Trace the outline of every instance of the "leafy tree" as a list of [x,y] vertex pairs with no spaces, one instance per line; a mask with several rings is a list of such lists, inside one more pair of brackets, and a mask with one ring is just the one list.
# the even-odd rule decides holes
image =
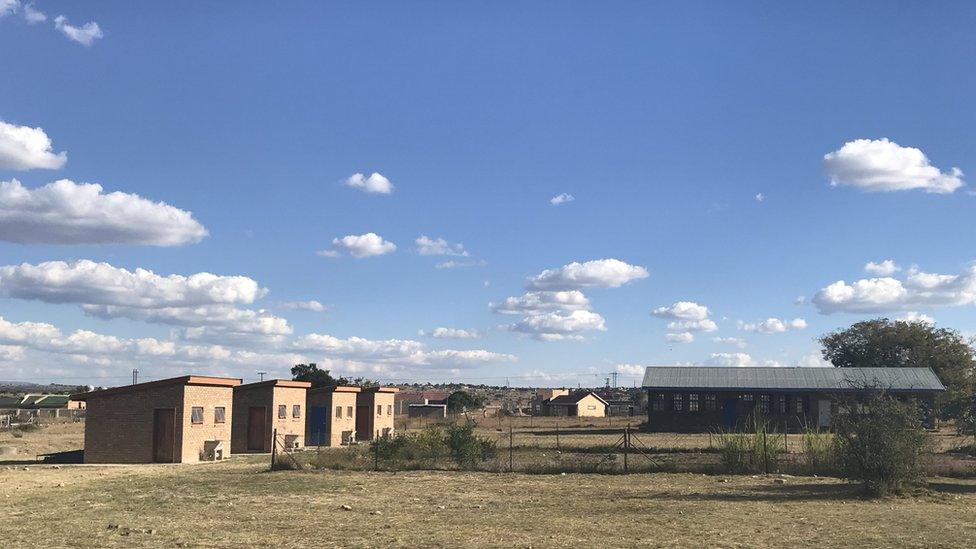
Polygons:
[[840,367],[931,367],[947,388],[947,392],[939,397],[938,403],[942,417],[956,419],[962,417],[976,394],[976,360],[971,340],[967,341],[955,330],[935,327],[927,323],[918,321],[893,321],[886,318],[880,318],[856,323],[846,329],[829,333],[821,337],[823,358]]
[[315,363],[297,364],[291,370],[293,380],[311,382],[313,388],[336,386],[347,384],[346,378],[336,378],[332,377],[329,370],[325,370],[319,369]]
[[482,400],[473,396],[469,393],[465,391],[455,391],[447,397],[447,408],[450,413],[457,414],[467,410],[479,408],[482,404]]

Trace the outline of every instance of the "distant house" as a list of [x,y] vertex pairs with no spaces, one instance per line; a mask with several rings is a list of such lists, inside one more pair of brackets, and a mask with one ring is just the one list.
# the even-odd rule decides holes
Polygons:
[[916,399],[926,411],[926,424],[932,426],[936,424],[934,398],[946,389],[931,369],[927,368],[735,367],[647,367],[642,387],[648,394],[648,429],[655,431],[675,431],[698,432],[722,429],[750,428],[755,418],[762,418],[783,429],[798,430],[806,426],[829,428],[834,415],[839,412],[839,399],[844,397],[863,398],[872,389],[882,389],[900,399]]
[[325,446],[336,447],[349,444],[356,441],[356,418],[357,396],[361,391],[360,387],[354,386],[331,386],[309,389],[307,396],[308,417],[307,428],[307,444],[311,446]]
[[414,404],[424,404],[433,402],[444,401],[440,403],[446,403],[449,393],[442,391],[402,391],[395,394],[395,414],[407,414],[409,405]]
[[569,394],[556,396],[543,403],[551,416],[589,417],[604,417],[607,412],[607,401],[592,391],[580,391]]
[[399,391],[394,387],[368,387],[357,394],[356,403],[356,435],[359,440],[372,440],[379,437],[391,435],[394,431],[394,417],[393,410],[395,394]]
[[275,433],[278,438],[278,449],[296,449],[302,447],[306,432],[305,412],[306,392],[311,386],[310,382],[274,379],[241,385],[233,387],[233,410],[231,452],[236,453],[268,453],[272,451]]
[[408,417],[413,418],[442,419],[447,417],[447,404],[442,404],[428,403],[426,404],[410,404],[408,407]]
[[607,415],[616,417],[619,416],[629,417],[635,415],[635,411],[637,407],[635,401],[628,399],[606,399],[607,403]]
[[233,388],[241,383],[240,379],[188,375],[180,377],[106,389],[72,395],[70,399],[83,401],[87,404],[84,441],[84,462],[89,463],[117,463],[186,462],[226,458],[230,455]]
[[547,406],[550,400],[558,396],[569,395],[569,389],[563,388],[556,389],[552,388],[537,389],[531,401],[531,411],[532,415],[539,415],[546,416],[551,415]]
[[74,400],[68,395],[60,394],[42,394],[30,393],[25,395],[11,396],[0,396],[0,410],[9,410],[19,417],[23,415],[34,416],[41,415],[42,411],[46,417],[60,417],[62,411],[83,410],[86,404],[82,401]]

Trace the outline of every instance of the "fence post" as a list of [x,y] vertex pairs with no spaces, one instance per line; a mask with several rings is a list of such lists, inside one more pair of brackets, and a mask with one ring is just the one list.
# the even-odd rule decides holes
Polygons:
[[624,438],[624,473],[629,475],[628,457],[630,445],[630,427],[629,425],[625,427]]
[[273,432],[272,448],[271,459],[271,469],[274,470],[276,462],[277,437],[277,429],[274,429]]
[[510,438],[509,443],[510,441],[509,450],[509,471],[513,473],[513,455],[514,437],[514,433],[512,425],[510,423]]
[[557,451],[561,450],[560,449],[559,432],[559,423],[558,416],[555,423],[555,429],[556,443]]

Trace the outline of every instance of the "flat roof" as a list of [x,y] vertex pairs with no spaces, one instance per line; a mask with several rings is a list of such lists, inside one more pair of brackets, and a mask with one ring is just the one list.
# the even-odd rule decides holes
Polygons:
[[655,389],[768,390],[819,391],[849,391],[873,388],[894,391],[944,391],[945,387],[930,368],[910,368],[902,367],[878,368],[800,367],[739,367],[653,366],[646,368],[643,383],[644,389]]
[[362,389],[358,386],[324,386],[321,387],[309,389],[309,393],[337,392],[359,393]]
[[232,378],[189,375],[117,387],[70,395],[71,400],[85,401],[89,399],[141,391],[163,386],[180,384],[185,385],[219,386],[232,388],[241,384],[242,380],[237,378]]
[[235,391],[246,390],[268,387],[309,388],[313,385],[310,382],[279,379],[273,379],[262,381],[239,385],[235,387]]
[[399,392],[399,388],[393,387],[367,387],[362,389],[364,393],[365,392],[393,393]]

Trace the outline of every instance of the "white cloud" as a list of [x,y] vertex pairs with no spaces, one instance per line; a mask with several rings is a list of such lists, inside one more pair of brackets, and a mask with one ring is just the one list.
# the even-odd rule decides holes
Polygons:
[[715,337],[712,342],[723,344],[730,344],[735,346],[741,349],[747,347],[747,342],[741,338],[733,337]]
[[341,238],[336,238],[332,241],[333,249],[320,251],[316,254],[328,257],[340,257],[344,252],[356,258],[362,258],[383,255],[395,251],[398,247],[393,243],[385,240],[375,233],[370,232],[362,235],[348,235]]
[[670,342],[687,343],[692,343],[694,340],[694,335],[690,332],[687,331],[683,332],[673,332],[665,334],[665,339]]
[[90,46],[95,40],[103,37],[103,34],[98,24],[94,21],[87,23],[81,27],[77,27],[70,24],[65,16],[60,15],[55,18],[55,27],[71,40],[79,43],[85,46]]
[[6,362],[15,361],[23,359],[25,352],[24,347],[7,345],[0,345],[0,362]]
[[910,311],[905,313],[896,319],[906,322],[919,322],[930,325],[935,325],[935,319],[928,315],[914,311]]
[[896,264],[890,258],[877,263],[873,262],[868,262],[864,267],[865,272],[873,275],[885,277],[893,275],[897,272],[901,271],[901,267]]
[[556,206],[566,203],[574,201],[576,199],[573,195],[566,193],[562,193],[550,199],[551,205]]
[[833,364],[828,361],[824,360],[820,352],[813,352],[800,358],[797,364],[800,367],[833,367]]
[[463,368],[492,363],[516,361],[516,356],[496,353],[484,350],[430,350],[422,343],[410,340],[371,340],[359,337],[343,339],[330,335],[313,333],[300,338],[293,343],[293,348],[306,352],[323,351],[327,357],[340,359],[366,365],[406,368],[416,367],[425,368]]
[[484,260],[467,260],[463,261],[449,260],[435,264],[435,268],[440,269],[445,269],[462,268],[483,266],[488,263]]
[[590,287],[607,288],[615,288],[632,281],[649,277],[647,270],[643,267],[631,265],[616,259],[600,259],[583,263],[573,262],[557,269],[547,269],[529,281],[528,288],[538,290],[572,290]]
[[757,193],[754,197],[755,201],[759,202],[763,202],[766,198],[764,194],[762,193]]
[[529,292],[517,297],[509,297],[500,303],[490,303],[489,306],[494,313],[507,314],[531,315],[555,311],[563,311],[570,312],[576,310],[589,310],[590,303],[584,294],[576,289],[569,291],[549,291]]
[[281,308],[288,310],[302,310],[316,312],[323,312],[327,309],[323,304],[315,300],[309,300],[307,301],[295,301],[282,303]]
[[356,173],[349,177],[345,181],[345,185],[351,187],[360,189],[367,193],[390,194],[394,191],[394,187],[390,180],[378,173],[373,173],[367,177],[361,173]]
[[794,305],[800,306],[805,304],[806,302],[806,296],[797,296],[794,301]]
[[652,315],[663,318],[686,320],[705,320],[709,315],[709,309],[703,305],[688,301],[679,301],[670,306],[664,307],[658,307],[651,312]]
[[645,367],[640,365],[624,364],[619,364],[615,366],[615,371],[622,374],[629,376],[643,376],[645,372]]
[[828,314],[836,312],[878,313],[949,306],[960,306],[976,303],[976,265],[972,265],[960,274],[952,275],[924,272],[914,266],[909,269],[903,280],[887,277],[862,279],[849,284],[842,280],[833,283],[820,290],[812,300],[821,313]]
[[739,321],[738,325],[741,330],[750,331],[767,334],[780,333],[790,330],[806,329],[807,323],[803,318],[795,318],[791,320],[783,320],[772,317],[758,323],[747,323]]
[[669,331],[676,332],[686,331],[697,332],[709,332],[716,331],[718,328],[716,323],[710,319],[704,319],[702,320],[682,320],[669,322],[667,327]]
[[222,276],[206,273],[161,276],[144,269],[129,270],[87,260],[73,262],[53,261],[35,265],[25,264],[0,267],[0,295],[11,298],[26,299],[58,304],[79,304],[86,314],[107,319],[120,318],[196,328],[187,332],[188,336],[198,338],[252,334],[272,337],[288,335],[292,330],[285,319],[274,316],[262,310],[238,309],[237,305],[247,305],[264,296],[268,291],[251,278],[240,276]]
[[748,353],[712,353],[708,362],[709,365],[715,366],[738,367],[756,366],[756,362]]
[[468,257],[470,254],[466,251],[462,243],[451,244],[443,238],[432,239],[424,235],[422,235],[416,239],[417,251],[420,255],[429,256],[455,256]]
[[0,0],[0,18],[17,12],[20,6],[19,4],[19,0]]
[[0,169],[19,170],[42,169],[57,169],[63,167],[67,160],[67,152],[54,153],[52,141],[41,127],[18,126],[0,120]]
[[33,24],[45,21],[47,20],[47,16],[42,12],[35,8],[33,2],[29,2],[24,4],[23,3],[24,18],[29,24]]
[[842,149],[824,155],[825,168],[833,186],[843,185],[851,186],[867,192],[883,192],[918,189],[922,189],[929,193],[948,194],[963,186],[963,172],[957,168],[953,168],[947,173],[930,164],[929,160],[921,150],[911,147],[903,147],[885,138],[880,140],[860,139],[845,143]]
[[63,179],[33,190],[24,188],[18,180],[0,181],[0,240],[26,244],[128,244],[162,246],[176,246],[198,242],[208,235],[208,231],[187,212],[160,202],[154,203],[137,195],[118,192],[103,194],[101,185],[94,184],[79,184]]
[[510,327],[512,331],[527,334],[542,341],[552,341],[568,339],[575,340],[581,339],[581,333],[588,331],[606,331],[605,319],[597,313],[584,310],[576,310],[569,312],[553,312],[538,314],[527,317]]
[[475,330],[470,330],[442,327],[438,327],[428,334],[422,330],[420,332],[420,336],[428,336],[437,339],[476,339],[482,337],[481,333]]

